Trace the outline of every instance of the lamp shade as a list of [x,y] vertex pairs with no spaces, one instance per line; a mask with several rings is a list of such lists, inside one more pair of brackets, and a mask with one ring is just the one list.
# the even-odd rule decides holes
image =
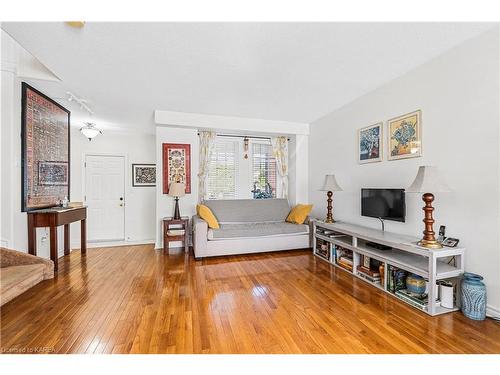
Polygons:
[[178,182],[172,182],[169,187],[168,195],[170,196],[177,197],[183,197],[185,194],[185,184]]
[[80,127],[80,132],[90,141],[98,135],[103,133],[102,132],[102,131],[95,126],[95,124],[91,123],[86,123],[84,124],[86,125],[81,128]]
[[341,191],[343,190],[338,184],[336,180],[335,175],[331,174],[327,174],[325,177],[324,185],[323,186],[320,190],[321,191]]
[[443,180],[435,166],[420,166],[418,170],[417,174],[413,182],[406,190],[406,192],[415,193],[431,193],[448,192],[452,190],[448,186]]

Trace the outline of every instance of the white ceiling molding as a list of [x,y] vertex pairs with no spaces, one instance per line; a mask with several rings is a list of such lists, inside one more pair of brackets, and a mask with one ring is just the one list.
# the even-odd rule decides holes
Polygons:
[[19,77],[33,79],[57,82],[61,81],[55,74],[46,67],[11,37],[5,31],[1,30],[1,42],[2,48],[1,52],[2,58],[1,62],[2,70],[13,72]]
[[271,134],[305,135],[309,135],[309,124],[304,123],[270,120],[215,115],[155,110],[155,124],[162,126],[176,126],[188,128],[204,129],[219,130],[230,130],[234,132],[273,133]]

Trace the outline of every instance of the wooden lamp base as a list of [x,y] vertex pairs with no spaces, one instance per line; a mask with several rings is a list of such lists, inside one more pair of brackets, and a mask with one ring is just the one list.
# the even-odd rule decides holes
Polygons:
[[333,218],[332,208],[333,208],[332,204],[333,200],[332,199],[333,193],[332,191],[328,191],[327,194],[327,216],[325,220],[325,223],[333,223],[335,222]]
[[425,225],[425,228],[423,232],[424,236],[418,243],[418,245],[423,247],[435,249],[439,249],[443,247],[435,238],[435,233],[433,230],[433,225],[435,221],[433,217],[434,206],[433,208],[432,203],[434,200],[434,195],[430,193],[425,193],[422,197],[423,201],[425,202],[425,206],[423,208],[425,215],[423,221]]

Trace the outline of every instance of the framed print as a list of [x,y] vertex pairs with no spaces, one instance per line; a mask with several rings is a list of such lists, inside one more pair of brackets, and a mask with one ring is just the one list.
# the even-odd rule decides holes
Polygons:
[[383,123],[379,123],[374,125],[363,128],[358,130],[358,162],[361,164],[382,161],[382,143]]
[[393,160],[416,157],[420,157],[422,153],[421,126],[421,111],[419,110],[393,119],[388,121],[388,159]]
[[191,193],[191,189],[190,162],[191,164],[190,155],[190,144],[163,143],[163,193],[168,195],[168,189],[171,182],[180,182],[185,184],[186,188],[186,194]]
[[132,164],[132,187],[151,186],[156,186],[156,164]]
[[53,186],[58,185],[67,186],[69,181],[69,175],[68,164],[67,162],[47,161],[38,161],[38,181],[39,185]]
[[21,186],[22,212],[38,209],[57,206],[65,197],[70,198],[70,112],[59,104],[23,81],[22,86],[22,98],[21,137],[22,141]]

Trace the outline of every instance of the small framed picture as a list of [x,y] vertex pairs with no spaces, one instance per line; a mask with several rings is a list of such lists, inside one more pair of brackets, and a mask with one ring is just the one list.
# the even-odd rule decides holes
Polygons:
[[363,256],[363,266],[368,269],[370,269],[371,262],[371,258],[367,256]]
[[421,111],[419,110],[388,120],[388,160],[395,160],[422,156],[421,116]]
[[458,245],[459,241],[459,239],[448,237],[442,242],[443,247],[444,246],[449,247],[456,247]]
[[374,162],[378,162],[382,161],[382,141],[383,123],[379,123],[374,125],[363,128],[358,130],[358,162],[362,164]]
[[141,187],[156,186],[156,164],[132,164],[132,187]]

